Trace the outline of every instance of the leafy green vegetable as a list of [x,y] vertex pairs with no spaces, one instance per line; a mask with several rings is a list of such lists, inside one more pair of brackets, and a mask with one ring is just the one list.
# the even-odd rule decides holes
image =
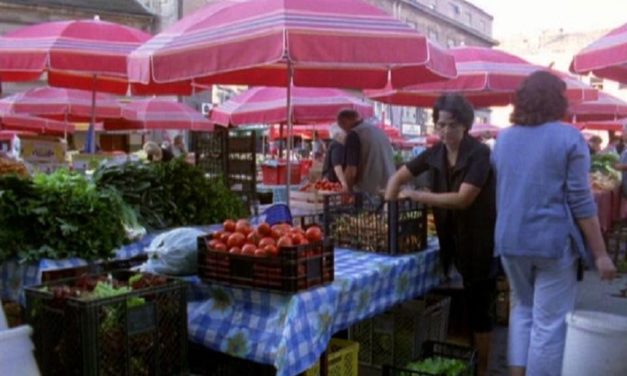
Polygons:
[[0,177],[0,262],[13,256],[25,261],[32,261],[44,258],[56,259],[78,257],[89,260],[107,258],[111,257],[114,250],[124,244],[126,239],[125,222],[136,222],[133,212],[128,210],[122,198],[116,191],[109,189],[99,189],[81,175],[64,170],[60,170],[52,174],[38,174],[32,179],[7,176]]
[[176,159],[166,163],[128,163],[116,166],[103,166],[94,173],[94,181],[101,188],[113,188],[119,191],[123,198],[135,211],[142,224],[151,229],[159,229],[190,225],[202,225],[222,222],[225,218],[239,218],[246,214],[242,203],[223,183],[220,179],[208,179],[200,169],[180,159]]
[[[461,375],[467,371],[467,365],[463,362],[457,359],[446,358],[442,357],[431,357],[418,362],[409,363],[405,368],[408,370],[430,374],[434,375],[457,376]],[[400,376],[408,376],[412,374],[408,372],[404,372]]]
[[605,154],[595,154],[591,156],[591,172],[596,172],[598,171],[606,175],[613,175],[617,173],[614,167],[619,161],[619,156],[614,153],[607,153]]

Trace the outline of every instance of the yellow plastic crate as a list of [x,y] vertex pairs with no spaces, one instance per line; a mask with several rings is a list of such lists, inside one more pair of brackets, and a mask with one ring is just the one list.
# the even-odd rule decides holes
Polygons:
[[[328,353],[328,376],[358,376],[359,367],[358,363],[359,343],[354,341],[332,338],[327,349]],[[311,368],[305,372],[305,376],[320,376],[320,363],[318,362]]]

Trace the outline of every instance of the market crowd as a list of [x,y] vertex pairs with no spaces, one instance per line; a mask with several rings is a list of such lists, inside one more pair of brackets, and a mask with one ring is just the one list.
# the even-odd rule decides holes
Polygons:
[[[461,274],[474,344],[479,354],[479,375],[485,375],[487,371],[496,300],[496,279],[499,273],[505,273],[511,286],[513,303],[509,329],[508,361],[512,375],[559,375],[561,371],[566,331],[565,315],[574,309],[577,283],[585,267],[595,267],[601,278],[609,280],[614,278],[616,270],[606,251],[588,178],[591,148],[578,129],[561,122],[569,105],[565,95],[566,85],[561,79],[547,72],[538,71],[528,77],[517,90],[511,120],[513,126],[501,132],[493,149],[469,135],[474,119],[474,107],[460,94],[446,94],[437,99],[433,108],[433,122],[441,140],[398,169],[394,165],[392,146],[383,131],[370,119],[362,119],[356,111],[346,109],[338,114],[337,125],[331,131],[332,140],[324,160],[323,175],[329,180],[341,183],[345,190],[377,194],[384,192],[387,200],[406,198],[429,205],[433,210],[444,270],[447,274],[454,269]],[[408,185],[424,174],[428,175],[427,184],[418,188]]]

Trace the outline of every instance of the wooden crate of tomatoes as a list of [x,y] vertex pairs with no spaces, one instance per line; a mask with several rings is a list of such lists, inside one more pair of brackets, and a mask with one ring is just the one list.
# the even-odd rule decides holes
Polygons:
[[235,286],[250,287],[288,293],[296,292],[323,285],[332,282],[334,277],[334,256],[332,240],[324,238],[321,228],[315,224],[306,228],[292,226],[288,224],[279,224],[272,226],[266,223],[261,223],[255,228],[245,220],[226,220],[222,231],[199,237],[198,241],[199,269],[199,277],[206,282],[217,282]]

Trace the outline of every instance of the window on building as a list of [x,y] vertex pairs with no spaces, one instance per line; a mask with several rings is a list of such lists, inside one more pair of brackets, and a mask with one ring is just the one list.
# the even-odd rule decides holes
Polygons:
[[448,38],[447,43],[447,47],[451,48],[452,47],[456,46],[456,42],[455,39],[451,38]]
[[452,3],[450,3],[451,8],[451,12],[453,16],[459,16],[461,12],[459,5]]
[[428,32],[427,35],[430,40],[437,41],[438,39],[438,33],[435,29],[431,28],[428,28]]
[[486,22],[484,20],[480,20],[479,22],[480,30],[484,32],[487,32]]
[[465,11],[467,12],[464,12],[464,22],[468,25],[472,25],[472,16],[470,12],[469,11]]
[[406,24],[412,28],[415,29],[417,29],[417,24],[414,22],[406,21]]
[[437,4],[434,2],[433,1],[430,5],[430,7],[432,10],[436,10],[437,8]]

